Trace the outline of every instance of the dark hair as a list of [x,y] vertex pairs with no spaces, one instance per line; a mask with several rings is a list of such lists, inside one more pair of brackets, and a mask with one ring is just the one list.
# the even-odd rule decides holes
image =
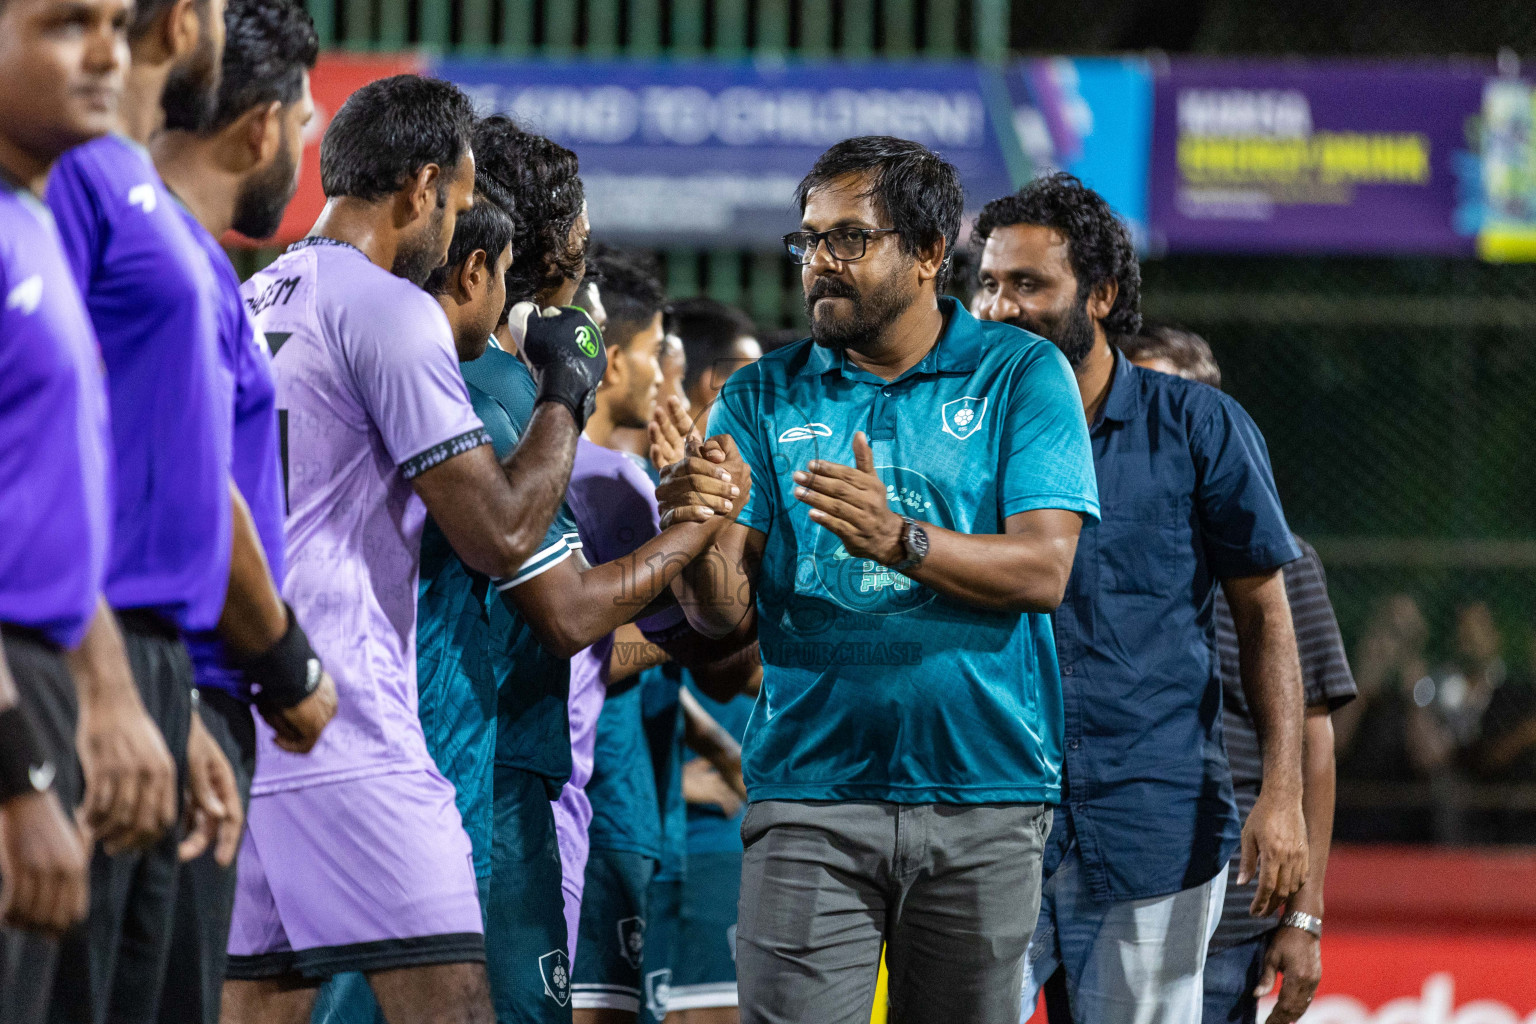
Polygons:
[[701,296],[678,301],[667,306],[666,319],[668,333],[676,334],[682,342],[687,360],[684,382],[684,389],[691,389],[707,368],[732,358],[731,347],[741,337],[755,338],[758,332],[755,324],[745,313],[735,307],[711,298]]
[[336,113],[322,138],[320,158],[322,189],[327,198],[346,196],[370,201],[398,192],[427,164],[436,164],[442,172],[439,195],[446,194],[446,180],[471,146],[475,116],[469,98],[454,84],[409,73],[373,81],[354,92]]
[[458,217],[445,264],[432,270],[422,289],[435,296],[446,294],[454,277],[467,259],[477,251],[485,251],[488,272],[493,272],[495,262],[513,239],[515,228],[513,217],[502,205],[477,188],[472,208]]
[[522,130],[511,118],[496,113],[479,122],[474,133],[478,172],[509,194],[515,206],[516,232],[513,264],[507,275],[508,304],[532,299],[537,292],[558,284],[561,280],[576,276],[586,253],[569,245],[569,236],[586,200],[575,153],[543,137]]
[[871,179],[861,197],[874,199],[877,210],[890,219],[890,226],[897,230],[903,251],[912,256],[941,239],[945,242],[944,261],[936,281],[937,291],[942,294],[947,286],[965,198],[956,167],[919,143],[888,136],[864,136],[841,141],[824,152],[797,188],[795,197],[802,214],[811,192],[849,174],[869,174]]
[[[157,24],[160,18],[173,8],[177,0],[139,0],[134,6],[127,30],[127,37],[131,43],[137,43]],[[201,8],[206,8],[208,0],[196,0]]]
[[228,0],[225,12],[226,35],[222,74],[215,111],[206,133],[225,127],[252,109],[275,101],[286,107],[302,97],[305,72],[315,67],[320,43],[308,11],[292,0]]
[[665,300],[662,286],[657,278],[655,265],[649,258],[603,246],[594,248],[588,257],[588,277],[595,277],[608,318],[604,342],[624,347],[628,345],[636,334],[648,326],[663,308]]
[[1022,224],[1049,227],[1061,232],[1068,239],[1068,253],[1081,300],[1095,287],[1111,280],[1117,283],[1117,293],[1109,314],[1101,321],[1107,334],[1127,336],[1136,334],[1140,325],[1140,270],[1128,229],[1105,200],[1073,175],[1059,172],[1035,179],[1015,193],[989,202],[983,209],[973,231],[973,240],[979,248],[997,228]]
[[1166,324],[1144,322],[1138,335],[1116,337],[1116,345],[1127,358],[1133,361],[1141,359],[1165,359],[1183,374],[1217,389],[1221,389],[1221,372],[1210,346],[1202,336],[1183,328]]

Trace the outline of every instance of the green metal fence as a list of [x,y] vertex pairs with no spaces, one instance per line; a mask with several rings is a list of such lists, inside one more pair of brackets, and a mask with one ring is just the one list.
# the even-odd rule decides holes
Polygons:
[[308,5],[324,45],[361,50],[395,50],[414,46],[471,53],[609,56],[623,54],[638,56],[761,55],[790,52],[815,57],[835,55],[851,59],[905,55],[1002,57],[1008,50],[1011,0],[452,0],[310,0]]

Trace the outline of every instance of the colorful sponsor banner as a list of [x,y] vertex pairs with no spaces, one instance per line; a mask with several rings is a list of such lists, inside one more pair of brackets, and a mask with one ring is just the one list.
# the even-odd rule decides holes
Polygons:
[[1481,68],[1360,62],[1274,62],[1177,60],[1158,73],[1155,90],[1150,199],[1153,250],[1192,251],[1473,254],[1482,173],[1472,146],[1487,72]]
[[866,64],[471,61],[446,60],[434,72],[464,87],[484,112],[502,112],[578,153],[594,232],[611,239],[649,243],[767,245],[799,225],[794,188],[825,148],[852,135],[894,135],[938,149],[957,166],[974,204],[1011,190],[1014,181],[1000,146],[997,111],[978,67],[959,63]]
[[1145,249],[1148,237],[1147,201],[1148,171],[1152,132],[1153,82],[1149,64],[1140,58],[1037,58],[1019,62],[1008,71],[1006,78],[1014,108],[1013,123],[1017,144],[1028,161],[1030,175],[1062,170],[1072,173],[1101,194],[1129,225],[1139,247]]
[[1482,173],[1485,209],[1478,241],[1479,254],[1486,259],[1502,261],[1536,261],[1536,89],[1528,82],[1505,78],[1488,80],[1483,95],[1483,150]]
[[[320,183],[319,144],[332,116],[355,90],[372,81],[397,74],[422,71],[423,61],[413,54],[357,55],[328,53],[322,55],[310,77],[310,86],[314,104],[314,115],[305,132],[298,190],[286,211],[277,235],[265,244],[292,242],[306,235],[324,206],[324,198]],[[226,243],[247,246],[256,244],[232,232]]]

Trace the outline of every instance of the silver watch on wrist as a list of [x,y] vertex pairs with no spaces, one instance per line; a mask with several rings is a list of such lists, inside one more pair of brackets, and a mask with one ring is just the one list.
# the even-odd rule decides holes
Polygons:
[[1280,919],[1280,925],[1284,927],[1292,927],[1305,931],[1320,940],[1322,932],[1322,918],[1299,911],[1290,911]]
[[903,517],[902,541],[904,556],[902,560],[889,567],[895,571],[905,574],[919,566],[929,552],[929,539],[923,526],[909,517]]

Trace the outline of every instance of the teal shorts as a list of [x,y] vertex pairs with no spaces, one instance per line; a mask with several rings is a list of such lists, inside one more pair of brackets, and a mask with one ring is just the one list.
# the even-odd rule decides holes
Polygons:
[[671,1011],[738,1006],[735,961],[735,942],[742,859],[742,852],[689,853],[687,877],[683,885],[682,908],[668,1006]]
[[568,955],[561,864],[553,812],[545,778],[532,773],[499,766],[495,769],[492,821],[491,883],[486,918],[487,967],[498,1024],[571,1024],[571,967]]
[[586,867],[572,998],[575,1009],[614,1009],[639,1013],[642,999],[642,976],[651,933],[648,910],[648,893],[657,865],[655,858],[637,852],[591,849]]
[[648,900],[650,919],[644,958],[644,980],[645,1012],[640,1016],[641,1024],[662,1024],[670,1007],[670,993],[676,959],[684,880],[674,877],[663,880],[653,880],[650,886]]

